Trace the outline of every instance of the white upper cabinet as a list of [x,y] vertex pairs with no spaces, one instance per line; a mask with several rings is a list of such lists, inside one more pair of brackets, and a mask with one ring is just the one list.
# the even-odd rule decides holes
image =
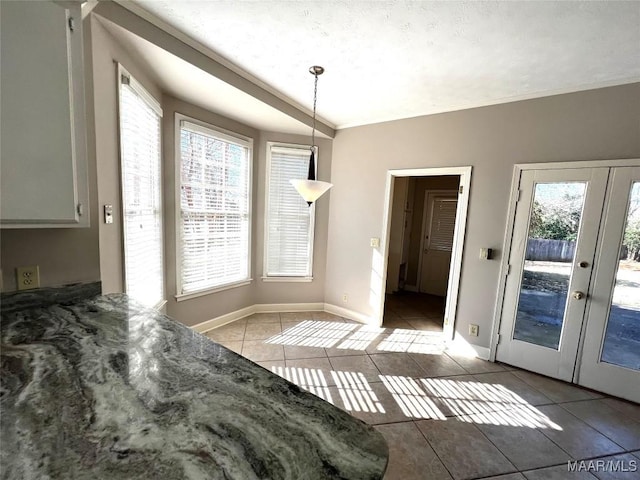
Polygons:
[[0,157],[0,223],[3,228],[64,227],[85,227],[89,225],[88,209],[87,151],[86,147],[82,20],[79,4],[44,1],[2,1],[0,5],[1,118]]

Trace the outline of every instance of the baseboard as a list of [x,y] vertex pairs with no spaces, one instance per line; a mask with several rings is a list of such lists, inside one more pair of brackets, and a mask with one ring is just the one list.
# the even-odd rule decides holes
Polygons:
[[325,303],[324,306],[324,311],[336,315],[359,322],[365,324],[372,324],[373,319],[367,315],[342,307],[331,304]]
[[204,333],[215,328],[228,324],[256,313],[287,312],[316,311],[324,311],[325,304],[320,302],[314,303],[301,303],[279,304],[255,304],[214,318],[200,323],[190,327],[199,333]]
[[314,303],[296,303],[274,304],[255,304],[256,313],[285,312],[294,312],[317,311],[323,311],[325,303],[320,302]]
[[214,318],[192,326],[191,328],[199,333],[203,333],[213,329],[227,324],[256,313],[255,304]]

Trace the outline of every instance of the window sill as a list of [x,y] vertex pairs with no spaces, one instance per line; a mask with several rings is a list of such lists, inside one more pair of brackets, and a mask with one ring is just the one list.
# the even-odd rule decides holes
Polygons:
[[231,289],[248,285],[254,280],[250,278],[248,279],[237,282],[216,287],[209,288],[188,293],[175,295],[176,302],[179,302],[203,296],[220,292]]
[[313,281],[313,277],[291,277],[263,276],[262,279],[263,282],[286,283],[308,283]]

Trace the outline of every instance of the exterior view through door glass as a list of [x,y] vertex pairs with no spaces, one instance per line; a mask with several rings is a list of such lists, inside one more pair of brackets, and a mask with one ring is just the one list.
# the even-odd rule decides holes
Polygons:
[[577,378],[579,384],[640,403],[640,167],[620,167],[613,169],[599,243],[597,262],[587,316],[583,352]]
[[555,349],[559,347],[575,253],[576,243],[583,209],[587,182],[555,182],[553,183],[538,183],[535,187],[532,207],[530,216],[524,266],[518,304],[514,334],[515,339]]
[[640,370],[640,182],[633,182],[632,184],[627,216],[622,241],[613,291],[612,299],[602,352],[601,361],[636,370]]

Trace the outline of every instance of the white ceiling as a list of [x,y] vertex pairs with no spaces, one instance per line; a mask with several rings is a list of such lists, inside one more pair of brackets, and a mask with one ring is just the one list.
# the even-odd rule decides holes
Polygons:
[[[339,128],[436,113],[625,83],[640,81],[640,2],[564,2],[350,1],[237,1],[217,0],[201,1],[135,0],[137,5],[194,39],[304,107],[312,108],[313,78],[308,72],[309,66],[317,64],[325,67],[326,73],[319,78],[318,113]],[[185,77],[198,78],[199,86],[193,97],[224,114],[238,110],[228,86],[207,74],[191,72]],[[138,49],[168,86],[178,70],[177,63],[169,70],[160,53],[150,55],[149,45],[138,42]],[[251,125],[275,113],[256,110]],[[282,130],[309,129],[294,119],[292,124]]]

